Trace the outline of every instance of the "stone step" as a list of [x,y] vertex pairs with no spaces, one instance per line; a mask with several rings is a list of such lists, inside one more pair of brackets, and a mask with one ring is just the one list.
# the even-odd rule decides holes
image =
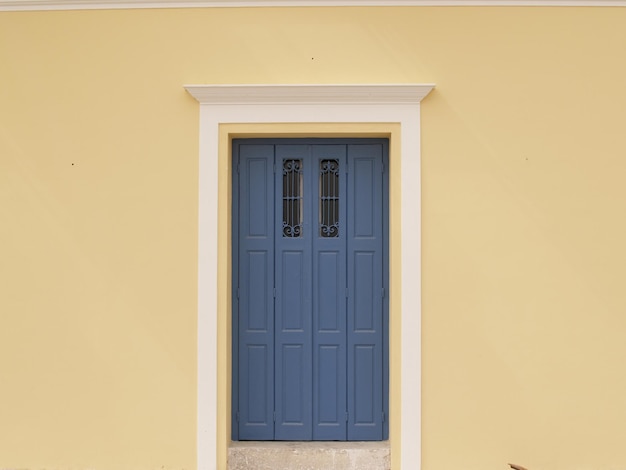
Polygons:
[[378,442],[315,442],[270,441],[264,442],[240,441],[230,443],[228,457],[228,470],[390,470],[390,449],[388,441]]

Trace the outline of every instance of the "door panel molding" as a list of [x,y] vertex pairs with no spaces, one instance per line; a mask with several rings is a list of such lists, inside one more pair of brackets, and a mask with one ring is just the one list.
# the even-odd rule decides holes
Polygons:
[[[233,325],[241,325],[242,331],[233,330],[233,377],[240,377],[233,382],[232,437],[236,440],[387,440],[388,431],[381,417],[388,412],[387,381],[387,353],[382,338],[389,307],[383,300],[382,292],[387,290],[388,261],[385,257],[388,235],[385,231],[388,214],[387,173],[382,170],[388,166],[388,139],[234,139],[232,145],[233,163],[233,259],[242,261],[233,265]],[[274,203],[273,240],[268,240],[271,209],[267,205]],[[250,246],[266,248],[262,253],[250,252]],[[273,315],[274,335],[266,331]],[[269,410],[267,396],[273,392],[273,408]],[[256,350],[265,360],[249,357]],[[267,258],[272,242],[275,256]],[[273,295],[268,304],[268,293],[273,285]],[[268,366],[267,361],[274,361],[274,369]]]

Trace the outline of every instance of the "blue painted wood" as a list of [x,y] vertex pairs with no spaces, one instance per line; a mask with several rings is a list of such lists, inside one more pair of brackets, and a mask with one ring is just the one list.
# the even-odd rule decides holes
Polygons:
[[348,146],[348,173],[349,199],[347,237],[347,281],[349,293],[347,315],[348,369],[348,440],[380,440],[383,436],[383,345],[382,339],[383,325],[383,213],[382,186],[383,182],[382,145],[368,145],[354,144]]
[[[346,145],[313,145],[312,150],[313,164],[316,180],[319,180],[322,162],[329,160],[338,161],[339,205],[339,229],[336,237],[323,237],[320,229],[319,210],[316,211],[313,223],[316,228],[314,235],[313,250],[313,380],[314,389],[313,400],[313,435],[315,440],[346,440],[347,387],[346,376],[346,265],[347,187],[346,172],[347,164]],[[317,183],[313,188],[312,199],[319,205],[321,185]]]
[[382,196],[383,224],[383,332],[382,336],[383,356],[383,375],[382,379],[383,385],[383,440],[389,439],[389,335],[389,272],[389,176],[389,144],[387,140],[381,140],[380,144],[382,147],[383,182],[382,187],[383,191]]
[[[234,249],[233,258],[234,283],[233,310],[239,312],[233,321],[233,365],[233,440],[379,440],[388,438],[388,424],[383,415],[388,413],[388,247],[385,239],[388,231],[387,204],[388,181],[383,172],[387,159],[387,141],[371,139],[279,139],[271,140],[236,140],[233,145],[234,167],[240,170],[233,180],[233,213],[239,213],[233,224]],[[300,236],[283,236],[283,161],[287,159],[302,160],[303,216]],[[331,159],[340,163],[338,236],[322,236],[320,229],[320,161]],[[292,224],[299,217],[291,215]]]
[[[276,389],[275,402],[276,419],[275,428],[275,440],[311,440],[312,436],[311,420],[312,394],[311,356],[312,350],[311,269],[311,252],[312,240],[310,219],[312,215],[311,186],[311,164],[308,145],[276,145],[275,205],[276,203],[275,238],[275,269],[276,303],[275,312],[276,324],[275,349],[276,353],[275,378]],[[284,162],[293,160],[302,161],[301,181],[295,183],[304,190],[302,208],[304,224],[299,237],[283,236],[283,172]]]
[[274,175],[273,171],[274,149],[273,145],[243,145],[238,147],[239,188],[238,199],[239,204],[238,291],[239,300],[238,323],[238,398],[237,403],[239,415],[238,438],[244,440],[270,440],[274,438],[274,302],[273,294],[274,258]]

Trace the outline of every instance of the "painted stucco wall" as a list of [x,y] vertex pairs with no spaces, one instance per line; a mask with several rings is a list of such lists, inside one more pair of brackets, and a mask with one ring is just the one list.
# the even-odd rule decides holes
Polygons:
[[191,470],[196,467],[196,324],[198,103],[181,88],[185,83],[436,83],[437,87],[422,104],[423,343],[423,469],[503,469],[510,460],[536,470],[617,469],[626,467],[623,425],[626,420],[625,264],[626,142],[622,125],[626,120],[626,8],[421,8],[216,9],[29,12],[0,12],[0,469]]

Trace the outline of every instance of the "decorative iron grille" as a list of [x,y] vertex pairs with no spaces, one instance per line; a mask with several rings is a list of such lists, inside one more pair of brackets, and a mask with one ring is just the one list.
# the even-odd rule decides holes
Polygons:
[[296,159],[285,159],[283,162],[283,237],[298,238],[302,236],[303,212],[302,207],[303,200],[302,197],[303,193],[302,160]]
[[339,164],[338,160],[332,160],[328,159],[320,161],[320,207],[319,211],[320,225],[320,236],[324,238],[339,237]]

